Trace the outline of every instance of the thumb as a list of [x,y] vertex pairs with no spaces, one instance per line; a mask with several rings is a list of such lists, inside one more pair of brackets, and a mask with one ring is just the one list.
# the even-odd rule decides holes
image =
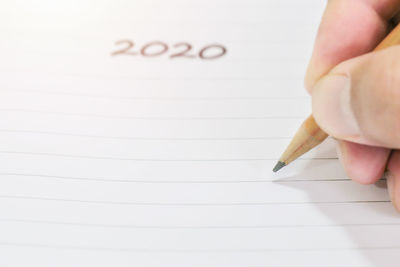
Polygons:
[[313,115],[321,128],[334,137],[362,144],[392,148],[400,148],[400,46],[395,46],[387,49],[371,53],[343,62],[335,68],[318,82],[312,90]]

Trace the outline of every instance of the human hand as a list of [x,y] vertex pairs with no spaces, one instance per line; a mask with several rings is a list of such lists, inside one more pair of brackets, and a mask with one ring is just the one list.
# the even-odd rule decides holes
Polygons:
[[400,211],[400,149],[400,131],[400,45],[376,52],[370,53],[391,29],[390,20],[396,17],[400,10],[400,0],[330,0],[323,16],[305,81],[306,87],[312,96],[313,108],[313,115],[320,127],[329,134],[338,139],[338,154],[348,176],[359,183],[370,184],[376,182],[387,168],[388,189],[395,207]]

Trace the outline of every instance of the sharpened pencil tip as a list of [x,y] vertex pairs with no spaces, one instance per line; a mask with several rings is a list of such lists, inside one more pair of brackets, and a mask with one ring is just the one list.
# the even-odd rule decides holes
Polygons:
[[283,162],[281,161],[279,161],[275,166],[273,169],[273,172],[277,172],[281,169],[287,165]]

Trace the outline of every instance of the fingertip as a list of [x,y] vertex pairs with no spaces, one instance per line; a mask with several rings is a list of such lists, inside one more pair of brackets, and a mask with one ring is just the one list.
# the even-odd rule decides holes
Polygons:
[[319,126],[330,135],[340,139],[347,139],[360,136],[360,130],[356,119],[352,110],[351,101],[351,80],[348,75],[338,74],[330,74],[321,79],[315,86],[312,93],[312,108],[313,114]]
[[346,173],[351,179],[359,183],[364,184],[372,184],[378,181],[383,175],[390,152],[390,150],[385,148],[376,147],[358,144],[346,141],[340,141],[339,143],[340,157]]
[[[305,75],[304,86],[310,94],[314,86],[320,78],[328,73],[335,66],[344,61],[371,51],[385,35],[387,31],[387,26],[386,17],[389,17],[389,3],[377,5],[372,3],[373,1],[357,1],[340,0],[336,1],[329,1],[321,21],[315,41],[313,52]],[[390,5],[396,10],[400,7],[400,3]]]

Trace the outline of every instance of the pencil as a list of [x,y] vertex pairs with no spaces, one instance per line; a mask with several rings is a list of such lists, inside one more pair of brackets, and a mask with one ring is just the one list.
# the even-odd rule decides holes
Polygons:
[[[325,140],[329,136],[318,125],[315,121],[312,115],[304,121],[291,141],[289,145],[280,158],[278,162],[273,169],[274,173],[278,171],[310,150],[317,146]],[[373,51],[380,50],[392,46],[400,44],[400,23],[392,31]]]

